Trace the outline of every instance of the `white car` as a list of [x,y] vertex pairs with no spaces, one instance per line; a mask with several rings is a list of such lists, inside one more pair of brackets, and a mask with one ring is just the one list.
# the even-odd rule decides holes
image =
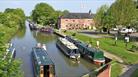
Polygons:
[[119,31],[122,33],[133,33],[137,31],[133,28],[127,29],[128,28],[123,28]]
[[113,31],[118,31],[120,29],[116,28],[112,28]]

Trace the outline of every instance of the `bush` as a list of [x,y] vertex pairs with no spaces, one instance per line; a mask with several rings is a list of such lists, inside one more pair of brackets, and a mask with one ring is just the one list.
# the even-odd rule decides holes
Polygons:
[[72,36],[76,36],[76,33],[73,33]]
[[131,51],[136,52],[134,51],[138,51],[138,46],[136,45],[132,45]]

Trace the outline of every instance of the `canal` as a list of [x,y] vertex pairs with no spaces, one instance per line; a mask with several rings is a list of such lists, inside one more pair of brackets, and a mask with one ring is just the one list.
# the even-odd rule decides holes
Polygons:
[[24,76],[25,77],[33,77],[33,70],[31,58],[31,53],[32,47],[33,47],[38,43],[42,43],[47,45],[47,51],[50,57],[54,63],[55,65],[56,76],[59,77],[79,77],[83,75],[84,74],[89,73],[87,72],[92,71],[97,68],[96,67],[96,66],[89,62],[83,59],[82,60],[81,58],[79,63],[74,61],[73,61],[64,55],[56,46],[56,39],[59,37],[53,34],[49,34],[41,33],[33,31],[30,31],[28,24],[28,22],[26,22],[26,29],[21,30],[17,32],[17,33],[11,40],[12,44],[13,42],[17,52],[16,55],[16,59],[17,59],[21,60],[22,64],[21,66]]

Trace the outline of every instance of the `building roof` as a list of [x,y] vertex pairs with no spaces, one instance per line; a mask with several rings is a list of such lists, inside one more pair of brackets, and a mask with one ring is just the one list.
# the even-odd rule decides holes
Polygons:
[[64,19],[66,18],[69,19],[92,19],[94,16],[94,14],[88,13],[68,13],[62,16],[60,17]]
[[54,65],[54,64],[48,55],[46,51],[41,48],[35,47],[34,46],[33,51],[39,65]]

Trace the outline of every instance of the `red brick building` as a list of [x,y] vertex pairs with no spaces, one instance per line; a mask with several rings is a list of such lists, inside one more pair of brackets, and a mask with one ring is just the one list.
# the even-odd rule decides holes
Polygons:
[[88,13],[69,13],[59,17],[58,22],[58,27],[61,29],[68,30],[72,30],[75,29],[73,30],[84,29],[88,29],[92,28],[95,24],[94,23],[94,19],[93,21],[94,14],[91,14],[90,12]]

